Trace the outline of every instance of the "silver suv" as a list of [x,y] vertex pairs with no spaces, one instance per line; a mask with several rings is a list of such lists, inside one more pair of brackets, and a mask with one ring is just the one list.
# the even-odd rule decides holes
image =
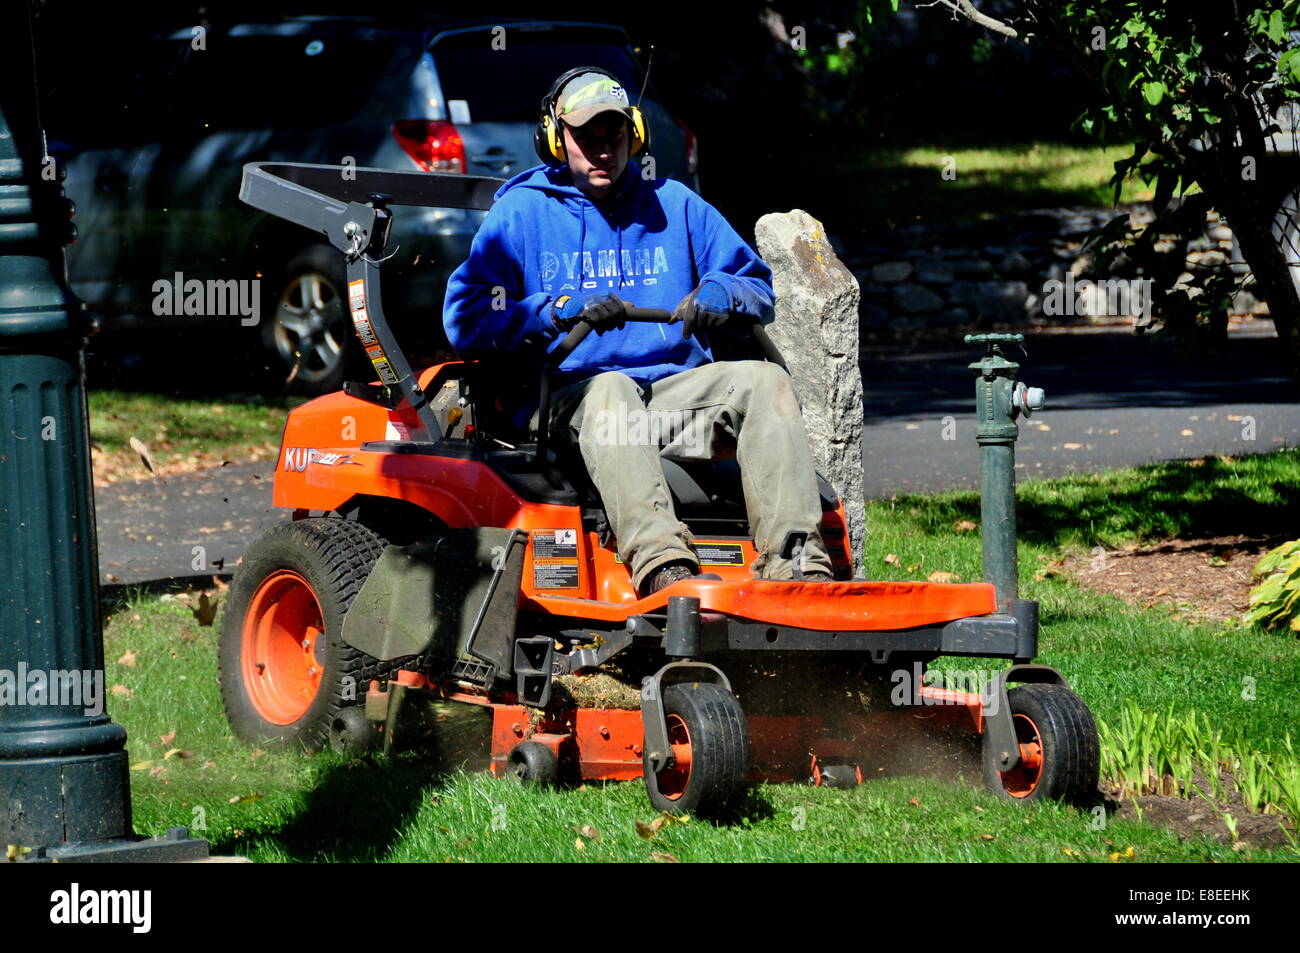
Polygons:
[[[51,155],[67,169],[66,191],[76,203],[81,240],[68,251],[73,288],[103,320],[100,347],[139,331],[156,341],[179,337],[192,355],[197,331],[215,331],[245,354],[255,348],[268,378],[309,393],[333,390],[350,373],[364,374],[346,317],[342,257],[318,236],[251,210],[236,199],[245,161],[278,160],[508,176],[539,163],[531,142],[542,96],[556,76],[575,65],[596,65],[615,73],[634,93],[643,90],[643,71],[622,28],[577,22],[456,19],[430,16],[410,19],[298,17],[207,32],[194,28],[140,41],[133,50],[112,44],[102,63],[83,64],[79,78],[47,86],[43,112]],[[440,316],[446,278],[465,257],[484,212],[402,208],[396,218],[396,259],[386,267],[385,304],[409,354],[434,359],[445,347]],[[655,173],[697,186],[694,137],[663,108],[650,87],[641,104],[650,126]],[[256,281],[258,308],[216,315],[210,307],[179,307],[185,286]]]

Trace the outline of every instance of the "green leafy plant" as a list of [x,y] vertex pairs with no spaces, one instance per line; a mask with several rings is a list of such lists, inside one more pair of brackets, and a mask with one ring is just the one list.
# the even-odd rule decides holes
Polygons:
[[1300,539],[1281,545],[1267,553],[1256,566],[1253,574],[1264,579],[1250,593],[1250,606],[1243,618],[1248,624],[1259,623],[1268,628],[1287,626],[1292,631],[1300,633]]
[[1162,713],[1143,710],[1135,701],[1126,698],[1114,723],[1098,718],[1103,777],[1118,785],[1122,796],[1137,797],[1144,794],[1219,797],[1222,792],[1221,771],[1231,778],[1250,813],[1280,813],[1300,818],[1300,766],[1290,734],[1282,742],[1282,749],[1272,754],[1260,753],[1240,737],[1227,737],[1204,712],[1191,711],[1176,713],[1172,704]]

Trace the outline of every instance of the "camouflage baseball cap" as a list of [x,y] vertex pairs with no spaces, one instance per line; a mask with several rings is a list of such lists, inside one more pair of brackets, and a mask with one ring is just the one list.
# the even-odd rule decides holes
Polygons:
[[570,127],[581,127],[601,113],[612,111],[620,113],[630,120],[632,115],[627,92],[618,81],[605,74],[596,72],[587,72],[578,75],[566,84],[556,104],[556,116]]

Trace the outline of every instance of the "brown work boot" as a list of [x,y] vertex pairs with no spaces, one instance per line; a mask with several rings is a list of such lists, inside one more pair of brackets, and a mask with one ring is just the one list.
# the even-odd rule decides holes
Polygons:
[[669,563],[656,570],[645,582],[642,587],[642,597],[656,593],[678,582],[688,579],[706,579],[717,580],[721,578],[715,574],[709,574],[701,575],[696,567],[683,561]]
[[833,576],[827,572],[814,570],[813,571],[804,572],[803,581],[810,582],[827,582],[834,581]]

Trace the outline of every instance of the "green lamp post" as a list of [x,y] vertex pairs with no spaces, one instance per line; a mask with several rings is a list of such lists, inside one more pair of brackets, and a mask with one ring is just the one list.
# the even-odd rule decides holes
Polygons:
[[71,209],[45,150],[38,115],[30,11],[26,4],[5,4],[0,7],[0,59],[6,70],[0,89],[0,843],[30,849],[20,855],[29,860],[172,860],[206,856],[207,844],[177,827],[158,839],[140,839],[132,832],[125,730],[105,712],[103,641],[98,609],[98,568],[82,358],[85,339],[93,327],[67,285],[64,246],[75,238]]

